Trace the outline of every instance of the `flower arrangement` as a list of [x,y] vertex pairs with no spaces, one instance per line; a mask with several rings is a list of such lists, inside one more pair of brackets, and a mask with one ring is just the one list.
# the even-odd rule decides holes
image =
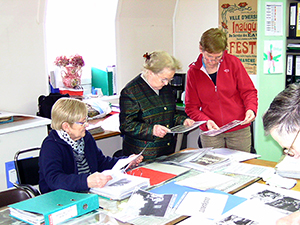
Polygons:
[[70,58],[68,58],[65,56],[58,56],[54,62],[55,65],[61,67],[65,67],[69,65],[71,66],[78,67],[83,67],[85,64],[83,59],[81,55],[75,54],[77,55],[70,56]]
[[81,83],[81,77],[82,73],[81,66],[82,68],[85,64],[83,59],[81,55],[76,54],[68,58],[65,56],[59,56],[55,59],[54,63],[55,65],[60,67],[61,69],[61,74],[63,83],[65,87],[72,88],[76,88],[80,87]]

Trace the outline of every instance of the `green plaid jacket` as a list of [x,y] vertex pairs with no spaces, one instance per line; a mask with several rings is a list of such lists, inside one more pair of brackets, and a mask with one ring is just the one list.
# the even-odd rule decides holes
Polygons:
[[168,134],[163,138],[153,136],[153,129],[154,125],[159,124],[170,128],[176,125],[182,124],[187,117],[183,115],[176,114],[176,109],[175,98],[169,85],[165,86],[159,91],[159,95],[156,94],[143,79],[140,75],[139,75],[129,82],[121,92],[120,99],[120,130],[123,136],[123,154],[128,155],[133,154],[137,154],[142,151],[146,144],[149,143],[143,154],[145,160],[154,158],[162,155],[166,155],[174,152],[175,142],[173,134]]

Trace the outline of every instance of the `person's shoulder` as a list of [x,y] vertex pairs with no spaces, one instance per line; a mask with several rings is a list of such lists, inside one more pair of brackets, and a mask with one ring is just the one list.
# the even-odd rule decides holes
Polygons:
[[189,65],[189,69],[192,69],[190,70],[194,69],[198,69],[199,70],[202,66],[202,55],[200,54],[195,61],[194,61]]
[[140,74],[134,78],[126,84],[124,88],[122,89],[121,94],[122,95],[125,91],[125,93],[130,90],[138,90],[140,86],[144,86],[145,82],[141,76],[141,74]]

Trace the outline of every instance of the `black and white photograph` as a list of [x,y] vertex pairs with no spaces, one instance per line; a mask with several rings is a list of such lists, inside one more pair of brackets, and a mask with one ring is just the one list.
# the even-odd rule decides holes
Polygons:
[[280,210],[291,212],[294,212],[299,210],[300,208],[300,200],[292,197],[286,196],[283,195],[266,189],[266,190],[259,192],[255,194],[250,198],[253,199],[258,199],[263,202],[263,203],[272,207],[274,207]]
[[144,191],[140,189],[135,192],[134,192],[130,198],[128,203],[129,203],[132,208],[133,205],[137,211],[138,209],[138,215],[143,216],[153,216],[164,217],[166,214],[173,201],[174,194],[156,194],[145,191]]
[[238,215],[231,215],[222,220],[216,223],[218,225],[255,225],[259,224],[259,223],[249,219],[237,216]]

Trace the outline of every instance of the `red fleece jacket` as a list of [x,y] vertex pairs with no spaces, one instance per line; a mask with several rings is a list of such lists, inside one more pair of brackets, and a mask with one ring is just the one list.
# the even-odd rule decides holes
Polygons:
[[[225,51],[219,65],[216,82],[216,87],[215,85],[207,73],[202,62],[202,54],[198,57],[197,61],[190,64],[187,76],[187,80],[185,102],[185,110],[188,116],[195,121],[212,120],[220,127],[234,120],[244,120],[246,111],[250,109],[256,114],[258,105],[257,92],[250,78],[242,64],[238,58],[229,54]],[[247,124],[242,126],[238,126],[228,131],[230,132],[244,128],[251,124]],[[207,130],[206,125],[202,125],[200,128],[205,131]]]

